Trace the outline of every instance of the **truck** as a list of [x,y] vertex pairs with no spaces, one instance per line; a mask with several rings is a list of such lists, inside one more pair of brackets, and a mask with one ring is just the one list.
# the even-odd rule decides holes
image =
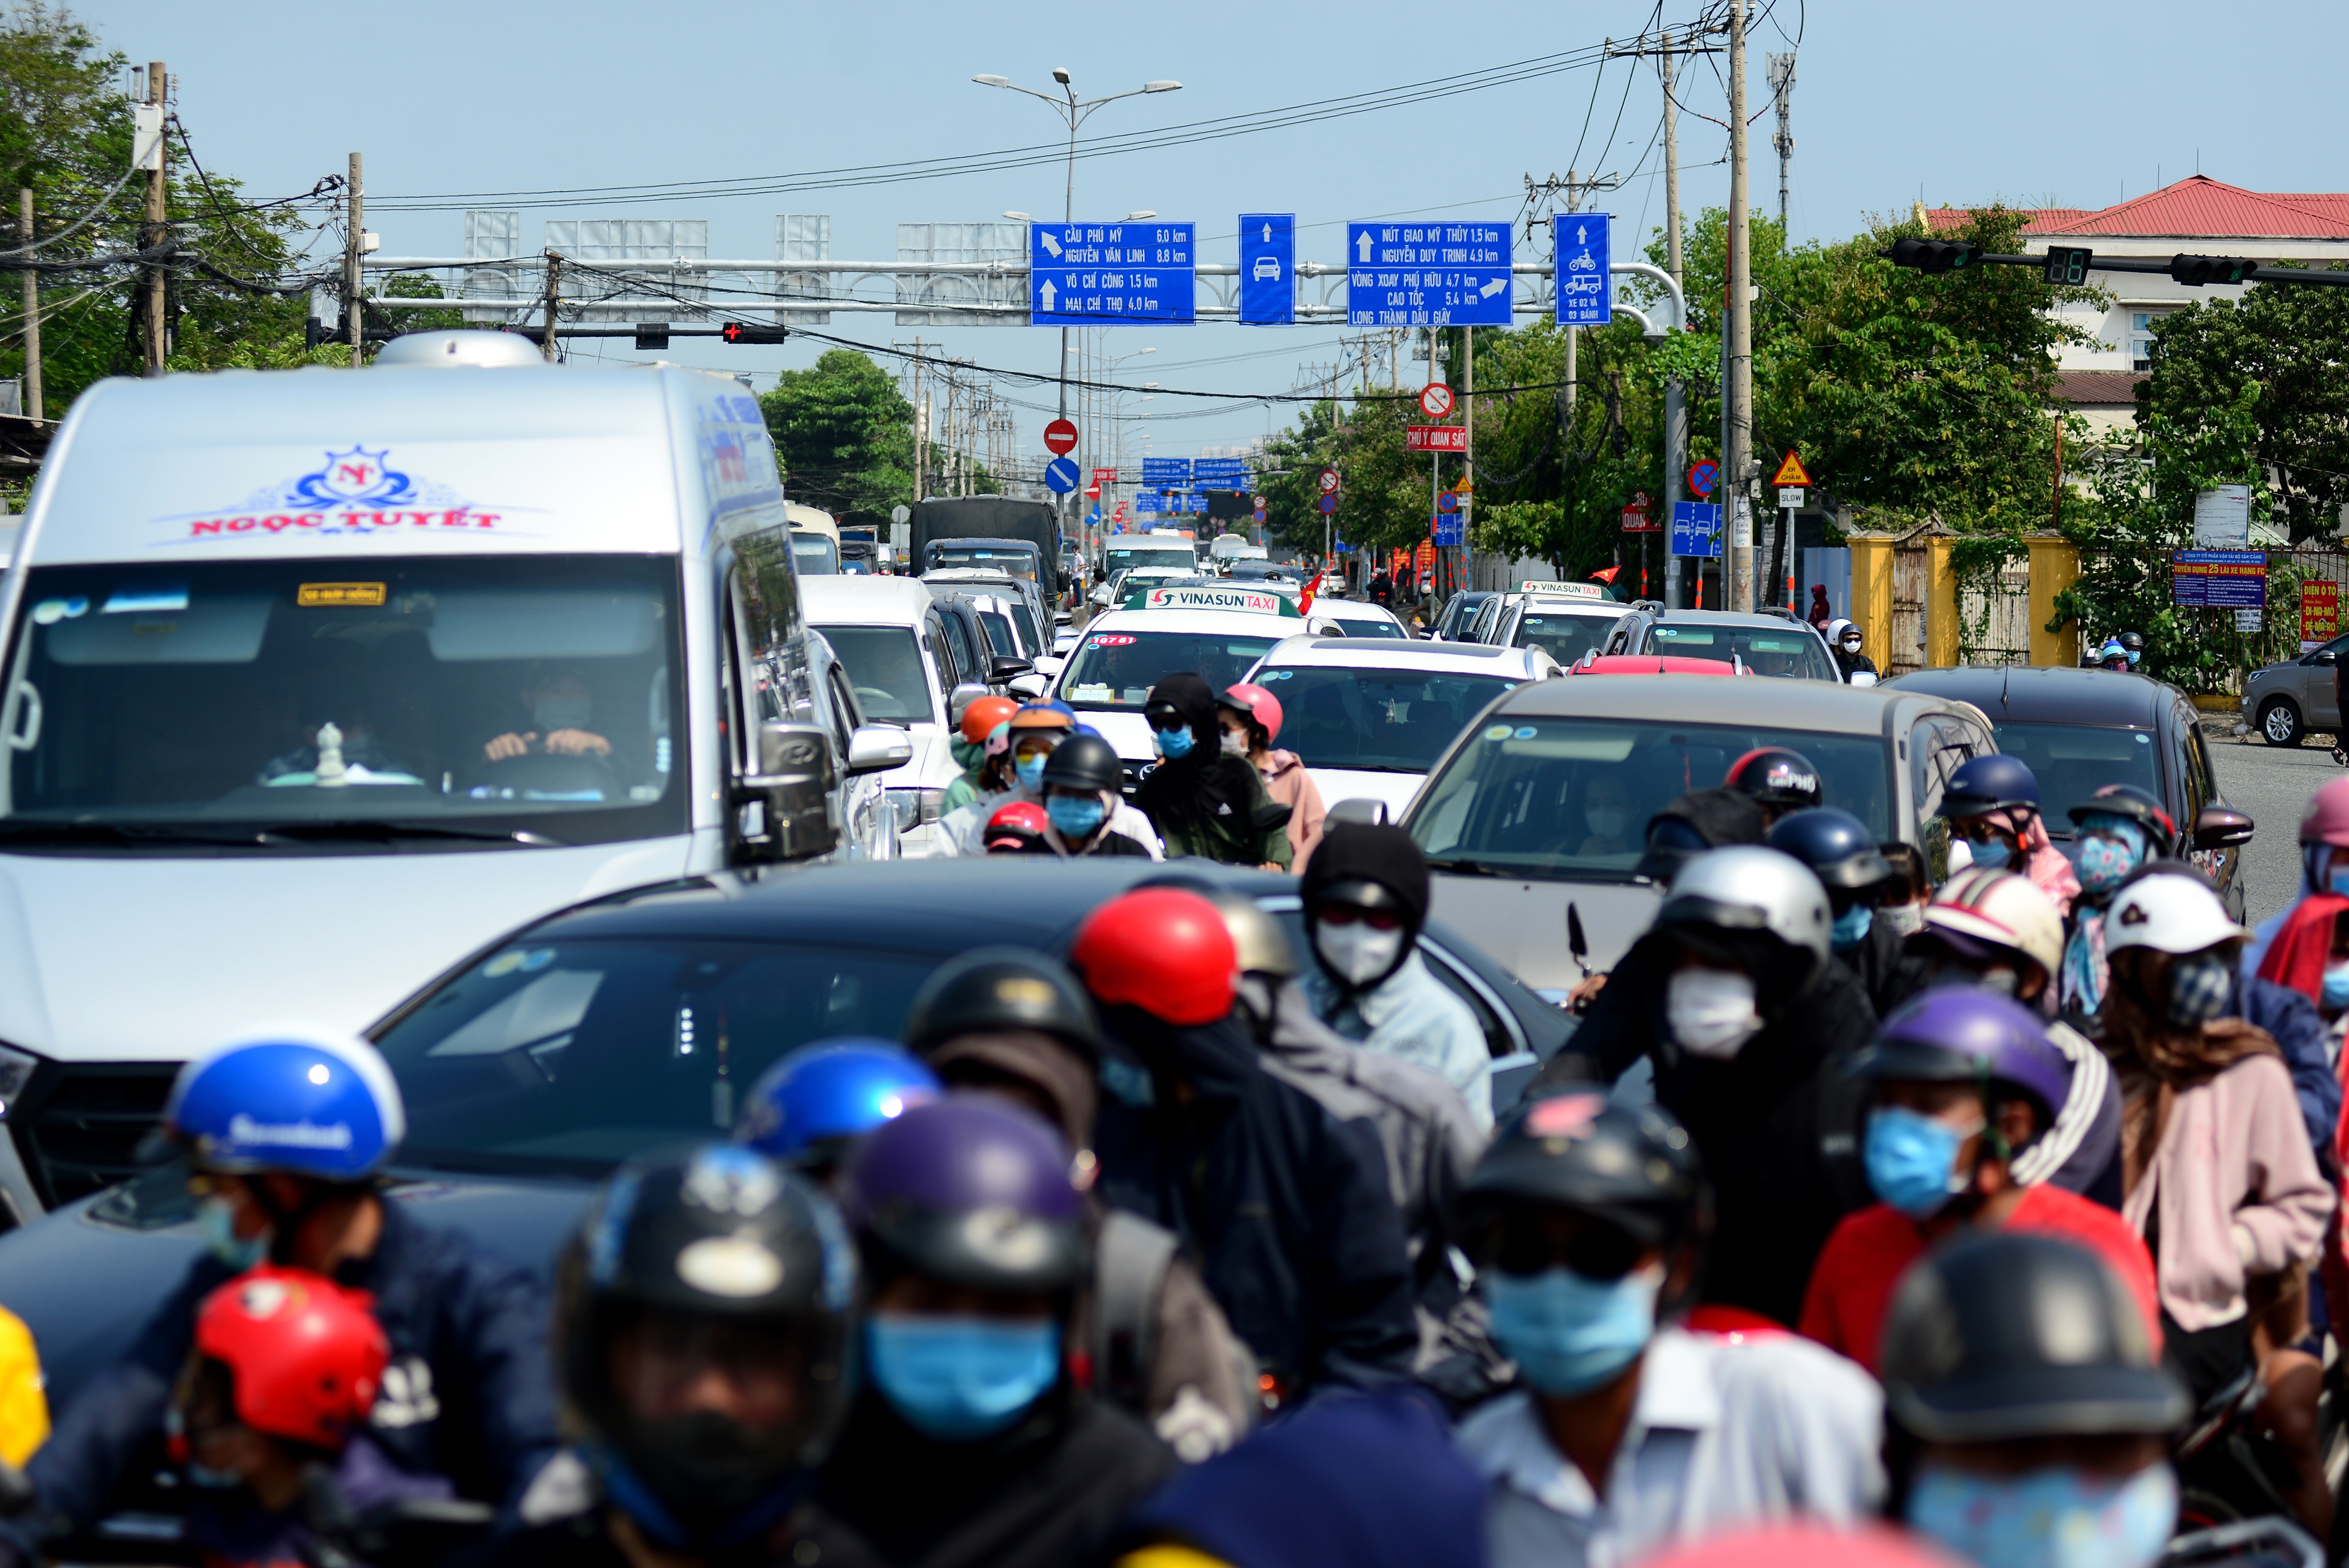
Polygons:
[[1052,580],[1038,584],[1050,597],[1068,591],[1068,574],[1060,569],[1061,545],[1056,509],[1050,503],[1000,496],[927,497],[913,509],[908,558],[916,571],[928,569],[926,546],[935,540],[995,538],[1014,539],[1032,543]]

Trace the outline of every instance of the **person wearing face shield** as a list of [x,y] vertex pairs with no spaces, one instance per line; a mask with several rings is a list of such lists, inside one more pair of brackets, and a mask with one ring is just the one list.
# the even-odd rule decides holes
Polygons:
[[[1856,977],[1831,961],[1832,913],[1821,882],[1800,860],[1766,846],[1731,846],[1702,853],[1682,865],[1649,930],[1630,948],[1576,1033],[1572,1063],[1611,1083],[1644,1055],[1653,1065],[1656,1099],[1687,1127],[1714,1179],[1722,1221],[1703,1287],[1707,1306],[1761,1315],[1787,1327],[1796,1321],[1812,1263],[1837,1220],[1871,1200],[1859,1159],[1863,1096],[1843,1068],[1874,1038],[1877,1017]],[[1564,1068],[1544,1071],[1541,1082],[1557,1081]]]
[[1428,969],[1417,948],[1431,898],[1431,883],[1423,855],[1405,829],[1389,825],[1341,824],[1327,832],[1301,883],[1309,939],[1318,965],[1308,992],[1321,1020],[1346,1039],[1433,1072],[1459,1094],[1477,1128],[1488,1131],[1493,1123],[1491,1049],[1474,1012]]
[[1086,1206],[1072,1179],[1072,1152],[1042,1117],[991,1096],[960,1095],[909,1111],[872,1133],[846,1168],[842,1198],[866,1273],[860,1377],[843,1430],[817,1485],[816,1501],[903,1568],[1092,1568],[1118,1519],[1164,1481],[1180,1461],[1135,1418],[1089,1396],[1073,1374],[1070,1324],[1091,1262]]
[[2284,1496],[2320,1540],[2328,1533],[2333,1506],[2318,1449],[2316,1414],[2322,1364],[2301,1346],[2308,1333],[2307,1271],[2319,1256],[2335,1199],[2314,1158],[2289,1071],[2274,1037],[2245,1018],[2224,1016],[2246,931],[2230,920],[2217,894],[2197,875],[2183,870],[2142,876],[2115,899],[2106,931],[2112,985],[2102,1017],[2105,1048],[2117,1064],[2125,1098],[2123,1213],[2153,1251],[2162,1308],[2165,1362],[2202,1404],[2254,1364],[2268,1392],[2259,1415],[2300,1476]]
[[1167,676],[1150,691],[1144,711],[1160,762],[1144,777],[1133,803],[1152,820],[1169,857],[1197,856],[1229,864],[1287,871],[1294,857],[1286,828],[1292,811],[1272,800],[1254,763],[1224,748],[1216,696],[1205,680],[1192,672]]
[[[1971,758],[1951,773],[1937,815],[1951,822],[1952,873],[1968,866],[1994,870],[2011,870],[2028,877],[2054,903],[2059,919],[2067,918],[2081,887],[2069,861],[2053,845],[2041,816],[2041,792],[2027,764],[2012,755],[1994,753]],[[1961,845],[1967,856],[1961,867],[1958,854]]]
[[1495,1341],[1516,1364],[1524,1387],[1482,1407],[1461,1423],[1456,1444],[1488,1481],[1486,1561],[1495,1568],[1568,1568],[1636,1561],[1673,1542],[1794,1515],[1853,1528],[1878,1508],[1885,1488],[1878,1451],[1882,1397],[1860,1368],[1797,1335],[1751,1334],[1742,1342],[1678,1327],[1705,1266],[1710,1224],[1707,1182],[1691,1133],[1654,1108],[1629,1109],[1587,1089],[1543,1095],[1514,1111],[1471,1177],[1464,1209]]
[[941,817],[937,843],[941,856],[976,856],[984,854],[986,830],[996,811],[1016,801],[1041,805],[1043,799],[1042,770],[1051,752],[1077,728],[1074,711],[1062,702],[1042,701],[1023,704],[1006,721],[1008,745],[1006,760],[999,765],[999,775],[1009,774],[1002,788],[981,795]]
[[1973,1233],[1924,1257],[1902,1279],[1888,1310],[1879,1358],[1887,1407],[1885,1447],[1891,1489],[1888,1513],[1926,1542],[1978,1568],[2153,1568],[2177,1528],[2180,1496],[2165,1440],[2186,1422],[2192,1407],[2186,1390],[2162,1368],[2129,1287],[2097,1253],[2064,1239],[2009,1230]]
[[2172,854],[2176,830],[2168,811],[2148,793],[2129,784],[2100,786],[2089,801],[2068,809],[2075,826],[2075,870],[2082,890],[2074,903],[2059,981],[2059,1005],[2065,1013],[2094,1014],[2101,1006],[2108,982],[2105,951],[2105,917],[2117,889],[2148,862]]
[[115,1362],[93,1376],[59,1414],[54,1432],[25,1468],[38,1501],[0,1528],[0,1559],[30,1560],[32,1534],[88,1529],[108,1512],[118,1488],[133,1479],[140,1453],[162,1433],[173,1386],[190,1355],[200,1303],[222,1284],[264,1262],[316,1272],[370,1293],[392,1355],[374,1423],[384,1453],[404,1471],[446,1476],[463,1499],[508,1505],[557,1448],[553,1393],[545,1368],[545,1297],[528,1272],[510,1265],[462,1234],[425,1225],[381,1194],[382,1174],[405,1135],[404,1106],[389,1067],[368,1041],[336,1032],[295,1025],[238,1037],[189,1062],[176,1079],[150,1151],[185,1158],[205,1250]]
[[2041,1148],[2072,1088],[2073,1064],[2047,1041],[2043,1021],[2013,1001],[1978,990],[1946,986],[1926,992],[1887,1018],[1874,1045],[1852,1065],[1872,1094],[1863,1153],[1871,1186],[1880,1201],[1845,1219],[1829,1240],[1809,1282],[1799,1327],[1803,1334],[1875,1371],[1884,1316],[1899,1278],[1926,1251],[1968,1231],[2013,1230],[2062,1235],[2097,1252],[2130,1287],[2154,1345],[2160,1344],[2159,1312],[2151,1261],[2140,1238],[2114,1210],[2049,1182],[2052,1151]]
[[1124,802],[1121,793],[1123,767],[1113,749],[1097,734],[1079,732],[1052,751],[1040,774],[1048,824],[1043,842],[1062,857],[1123,857],[1163,859],[1158,839],[1147,816]]
[[[961,772],[947,788],[941,801],[940,815],[951,813],[1003,786],[998,757],[1008,755],[1008,723],[1020,705],[1011,698],[988,695],[973,699],[963,710],[950,742],[951,753]],[[1004,729],[1007,737],[1003,753],[990,752],[989,745],[999,729]]]
[[1827,892],[1833,920],[1829,940],[1835,961],[1853,971],[1880,1017],[1923,984],[1922,966],[1904,954],[1901,935],[1889,921],[1877,921],[1877,906],[1896,882],[1893,868],[1863,824],[1847,813],[1828,806],[1797,811],[1784,817],[1769,831],[1768,845],[1808,865]]

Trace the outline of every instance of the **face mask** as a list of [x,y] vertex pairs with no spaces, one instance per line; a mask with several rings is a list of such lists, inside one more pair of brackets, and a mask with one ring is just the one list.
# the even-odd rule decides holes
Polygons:
[[1878,912],[1894,932],[1904,938],[1923,929],[1923,907],[1911,903],[1903,903],[1887,907]]
[[1106,815],[1106,805],[1097,797],[1055,795],[1046,800],[1046,811],[1052,825],[1064,837],[1073,840],[1084,839],[1100,826]]
[[966,773],[977,774],[985,759],[985,750],[983,742],[971,742],[957,736],[950,740],[950,751],[956,763]]
[[2016,999],[2018,994],[2020,977],[2013,969],[1995,968],[1972,974],[1972,981],[1977,988],[2002,997]]
[[2178,1495],[2174,1472],[2159,1462],[2127,1480],[2114,1480],[2059,1466],[2011,1477],[1984,1476],[1927,1462],[1920,1468],[1907,1507],[1910,1526],[1979,1568],[2147,1568],[2160,1558],[2175,1523]]
[[1173,731],[1153,731],[1154,747],[1162,757],[1170,760],[1176,760],[1188,755],[1195,745],[1195,737],[1187,726]]
[[2130,668],[2134,669],[2139,664],[2142,657],[2141,650],[2130,649],[2126,652],[2127,661]]
[[1873,1110],[1868,1121],[1864,1149],[1865,1165],[1872,1188],[1887,1203],[1913,1219],[1925,1219],[1940,1210],[1966,1182],[1954,1173],[1955,1159],[1968,1134],[1904,1107],[1889,1106]]
[[2322,989],[2322,1006],[2329,1012],[2349,1012],[2349,961],[2327,969],[2323,976]]
[[585,699],[542,699],[533,702],[533,722],[543,733],[560,730],[583,728],[591,721],[591,703]]
[[2332,869],[2328,879],[2330,890],[2336,895],[2349,896],[2349,867],[2342,867]]
[[1537,1391],[1565,1397],[1588,1391],[1615,1377],[1640,1354],[1651,1337],[1663,1272],[1659,1265],[1634,1271],[1613,1282],[1588,1279],[1559,1264],[1529,1278],[1495,1270],[1482,1274],[1494,1339]]
[[2075,871],[2084,891],[2094,896],[2109,892],[2137,868],[2140,857],[2127,845],[2102,836],[2083,836]]
[[1221,753],[1229,756],[1245,758],[1250,754],[1249,737],[1244,733],[1225,729],[1220,734]]
[[1041,792],[1044,767],[1049,759],[1049,753],[1037,753],[1016,759],[1014,766],[1015,774],[1021,787],[1031,794]]
[[2169,981],[2169,1011],[2171,1022],[2181,1028],[2198,1028],[2219,1016],[2225,1007],[2231,986],[2231,971],[2226,960],[2215,954],[2204,954],[2173,961]]
[[251,1238],[240,1236],[234,1229],[235,1208],[229,1199],[215,1194],[202,1199],[197,1207],[200,1229],[208,1249],[222,1262],[240,1274],[257,1266],[266,1259],[271,1239],[268,1231]]
[[1604,839],[1621,840],[1629,825],[1629,813],[1621,808],[1590,807],[1585,810],[1584,817],[1591,834]]
[[1666,1021],[1673,1039],[1686,1051],[1702,1057],[1720,1060],[1732,1059],[1763,1025],[1756,1010],[1754,981],[1741,972],[1696,968],[1677,971],[1667,983]]
[[866,1347],[872,1376],[895,1410],[919,1433],[945,1442],[972,1441],[1006,1429],[1056,1382],[1059,1375],[1061,1331],[1057,1323],[1009,1324],[978,1318],[874,1314],[866,1323]]
[[1874,910],[1867,906],[1856,906],[1835,918],[1831,929],[1831,946],[1837,950],[1847,950],[1856,947],[1866,938],[1871,928]]
[[1334,975],[1349,986],[1361,987],[1386,977],[1398,964],[1407,932],[1400,927],[1391,931],[1377,931],[1360,919],[1342,926],[1318,920],[1314,922],[1314,944],[1318,953]]
[[1842,650],[1847,655],[1857,655],[1860,650],[1862,644],[1859,639],[1850,639],[1845,640],[1841,645]]
[[1989,869],[2005,868],[2013,857],[2012,850],[2006,840],[1997,834],[1993,834],[1984,842],[1967,840],[1971,856],[1971,864],[1974,867]]

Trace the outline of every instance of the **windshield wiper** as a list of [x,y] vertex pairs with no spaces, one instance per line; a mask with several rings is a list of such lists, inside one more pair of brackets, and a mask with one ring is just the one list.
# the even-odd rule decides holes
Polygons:
[[264,841],[260,830],[211,829],[175,824],[131,824],[92,821],[67,822],[0,819],[0,840],[26,843],[104,844],[131,846],[192,844],[233,846],[261,846]]
[[1506,874],[1479,861],[1462,858],[1444,858],[1430,857],[1424,861],[1430,869],[1453,873],[1499,877]]
[[406,839],[435,839],[519,844],[533,847],[567,846],[564,841],[525,830],[462,826],[373,819],[348,819],[274,824],[257,830],[261,837],[314,841],[369,841],[388,843]]

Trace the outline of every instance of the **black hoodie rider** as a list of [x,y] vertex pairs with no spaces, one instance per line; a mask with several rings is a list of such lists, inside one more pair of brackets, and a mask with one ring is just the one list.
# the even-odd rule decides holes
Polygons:
[[1247,757],[1225,754],[1215,692],[1198,674],[1182,673],[1165,677],[1151,691],[1144,710],[1162,761],[1143,781],[1133,803],[1149,815],[1162,838],[1168,858],[1190,854],[1229,864],[1288,869],[1293,853],[1285,829],[1290,809],[1271,800],[1258,771]]

